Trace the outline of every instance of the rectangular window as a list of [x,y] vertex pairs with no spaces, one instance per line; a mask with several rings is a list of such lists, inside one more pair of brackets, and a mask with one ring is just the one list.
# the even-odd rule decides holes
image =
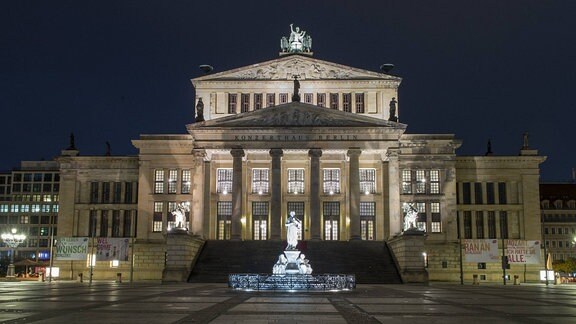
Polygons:
[[475,184],[474,182],[475,200],[475,204],[483,204],[483,196],[482,187],[482,183],[480,183],[476,182]]
[[418,194],[425,194],[426,192],[426,184],[425,171],[423,170],[417,170],[415,171],[416,177],[416,188],[415,193]]
[[499,204],[507,204],[506,184],[505,182],[501,182],[499,183],[498,184],[498,190]]
[[253,109],[256,110],[258,110],[262,108],[263,99],[263,95],[261,93],[258,93],[254,94],[254,105]]
[[126,203],[133,203],[133,183],[129,182],[125,182],[125,186],[124,201]]
[[120,237],[120,211],[118,210],[113,210],[112,215],[112,237]]
[[375,202],[360,202],[360,206],[361,236],[361,240],[375,240],[375,235],[374,231],[375,225]]
[[280,93],[279,96],[279,103],[282,104],[288,103],[288,93]]
[[91,182],[90,193],[91,191],[90,198],[90,203],[95,204],[93,203],[98,203],[99,193],[99,183],[97,182]]
[[479,239],[484,239],[484,221],[483,212],[481,211],[476,211],[476,238]]
[[430,170],[430,177],[429,181],[430,185],[430,194],[440,194],[440,171],[438,170]]
[[119,203],[121,202],[122,190],[122,183],[118,182],[114,182],[113,187],[113,203]]
[[371,169],[366,168],[366,169],[362,168],[360,170],[359,168],[360,184],[360,192],[363,193],[368,194],[372,193],[372,194],[376,192],[376,169],[370,168]]
[[304,103],[313,104],[313,93],[305,93],[304,96]]
[[228,113],[231,114],[236,114],[237,112],[237,94],[228,94]]
[[232,187],[233,169],[231,168],[219,168],[221,169],[217,169],[217,188],[216,188],[218,193],[227,194],[232,192]]
[[364,97],[364,93],[356,93],[355,96],[356,113],[365,113],[365,106]]
[[271,93],[267,93],[266,96],[267,107],[271,107],[275,106],[275,94]]
[[495,239],[496,237],[496,221],[495,212],[493,211],[488,211],[488,238],[491,239]]
[[95,210],[90,210],[89,219],[89,233],[88,233],[90,237],[94,237],[96,236],[97,224],[97,211]]
[[265,194],[269,193],[269,169],[254,168],[253,170],[252,179],[252,193]]
[[230,238],[231,225],[232,205],[232,201],[221,201],[217,203],[217,219],[218,223],[217,234],[217,240],[229,240]]
[[350,93],[343,93],[342,96],[342,111],[348,112],[352,112],[352,94]]
[[191,171],[187,169],[181,171],[181,193],[184,194],[188,194],[190,193],[191,185]]
[[324,107],[326,107],[326,94],[324,93],[318,93],[317,96],[317,106]]
[[247,112],[249,111],[250,103],[250,94],[243,94],[245,93],[241,94],[241,111],[242,113]]
[[178,174],[178,170],[172,169],[170,169],[168,175],[168,193],[171,194],[175,194],[177,191],[177,184]]
[[500,223],[500,238],[504,239],[508,239],[508,225],[507,212],[505,211],[500,211],[499,219]]
[[340,207],[339,202],[324,202],[323,205],[324,230],[324,240],[338,240],[339,231]]
[[[288,214],[293,211],[295,213],[295,217],[299,219],[302,223],[303,224],[305,224],[304,217],[304,213],[305,203],[303,202],[287,202],[287,208]],[[302,240],[304,236],[303,237],[304,226],[301,226],[301,230],[298,234],[298,240]]]
[[156,170],[155,171],[155,178],[154,193],[157,194],[163,194],[164,192],[164,170],[160,169]]
[[103,182],[102,185],[102,203],[109,203],[110,201],[110,183],[108,182]]
[[339,108],[339,94],[337,93],[330,93],[330,108],[338,110]]
[[323,168],[323,184],[324,194],[331,194],[340,193],[340,169],[325,168],[324,170]]
[[290,193],[299,194],[303,194],[304,192],[304,169],[288,169],[288,192]]
[[465,211],[463,212],[464,238],[467,239],[471,239],[472,237],[472,218],[471,211]]
[[440,203],[436,202],[432,202],[431,204],[430,202],[431,220],[431,232],[436,233],[440,233],[442,230],[441,222]]
[[28,224],[29,222],[29,216],[23,215],[21,216],[20,217],[20,224]]
[[422,202],[415,202],[415,207],[418,213],[417,219],[416,221],[416,225],[419,230],[422,231],[426,232],[427,230],[427,221],[426,204]]
[[486,183],[486,188],[487,204],[495,204],[495,198],[494,183],[490,182]]
[[412,183],[411,170],[403,170],[402,173],[402,193],[405,194],[411,194],[412,192]]
[[131,211],[129,210],[125,210],[124,213],[123,218],[124,216],[123,223],[123,237],[132,237],[132,222]]
[[161,232],[163,228],[163,216],[164,202],[154,202],[153,226],[153,232]]
[[101,213],[100,232],[100,237],[107,237],[108,235],[108,210],[102,210]]
[[462,188],[463,188],[462,192],[463,204],[471,204],[471,183],[467,182],[466,183],[462,183]]
[[252,202],[252,207],[253,229],[253,240],[266,240],[267,238],[268,208],[268,202]]
[[167,219],[167,229],[170,230],[176,226],[175,219],[175,215],[171,212],[175,210],[176,210],[177,204],[176,202],[168,202]]

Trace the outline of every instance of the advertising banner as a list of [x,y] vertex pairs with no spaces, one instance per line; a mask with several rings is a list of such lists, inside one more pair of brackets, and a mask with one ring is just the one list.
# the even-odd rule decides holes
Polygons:
[[129,245],[129,238],[113,238],[103,237],[97,239],[96,261],[110,261],[115,260],[124,261],[128,261]]
[[541,256],[541,242],[532,240],[507,240],[507,254],[509,263],[534,264],[540,264]]
[[462,241],[464,251],[465,262],[487,263],[494,262],[501,262],[501,257],[498,252],[498,243],[496,239],[466,239]]
[[89,238],[85,237],[60,237],[56,239],[55,249],[56,248],[55,260],[87,260],[88,244]]

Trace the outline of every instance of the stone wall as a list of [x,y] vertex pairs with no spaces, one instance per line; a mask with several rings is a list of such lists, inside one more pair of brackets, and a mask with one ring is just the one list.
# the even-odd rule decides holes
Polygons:
[[166,266],[163,271],[162,276],[162,282],[186,282],[192,269],[192,266],[196,259],[205,241],[193,236],[186,231],[179,232],[168,232],[166,239]]
[[412,231],[408,230],[397,236],[389,240],[388,243],[398,264],[400,274],[404,283],[423,283],[428,282],[428,273],[426,269],[423,254],[425,251],[425,237],[423,232],[417,231]]

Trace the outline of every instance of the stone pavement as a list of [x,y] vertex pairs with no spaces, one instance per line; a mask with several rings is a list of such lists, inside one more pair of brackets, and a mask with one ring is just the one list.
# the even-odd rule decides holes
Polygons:
[[576,323],[576,285],[543,286],[539,285],[503,286],[499,285],[463,286],[452,284],[410,285],[359,285],[356,290],[345,292],[250,292],[232,291],[223,284],[172,284],[93,282],[93,284],[59,281],[50,283],[44,282],[0,282],[0,322],[5,323],[139,323],[377,323],[520,323]]

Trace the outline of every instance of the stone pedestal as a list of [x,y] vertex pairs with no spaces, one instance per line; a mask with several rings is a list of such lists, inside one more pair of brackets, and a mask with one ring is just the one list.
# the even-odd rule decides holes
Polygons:
[[401,277],[404,283],[428,283],[428,273],[426,267],[423,253],[425,252],[425,233],[417,230],[408,230],[391,239],[387,242],[398,264]]
[[299,274],[299,267],[298,258],[301,252],[298,250],[289,250],[291,251],[286,250],[285,252],[284,250],[284,254],[288,260],[288,262],[286,266],[286,274]]
[[175,230],[170,232],[166,236],[166,265],[163,271],[162,280],[164,282],[185,282],[187,281],[195,261],[200,251],[204,241],[196,236],[192,236],[187,230]]

